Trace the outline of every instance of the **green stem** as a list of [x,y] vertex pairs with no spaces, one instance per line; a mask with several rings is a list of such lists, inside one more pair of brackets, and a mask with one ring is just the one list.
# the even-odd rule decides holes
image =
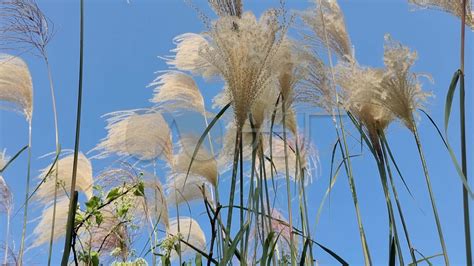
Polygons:
[[[467,151],[466,136],[465,113],[465,98],[464,75],[463,71],[460,76],[460,122],[461,144],[461,157],[462,171],[467,181],[468,176],[467,171]],[[469,204],[469,198],[467,189],[462,185],[463,195],[463,203],[464,225],[465,235],[466,257],[467,265],[472,265],[472,260],[471,237],[470,223]]]
[[229,206],[227,219],[226,230],[225,234],[227,235],[226,237],[224,253],[224,258],[228,251],[227,251],[230,244],[229,242],[231,234],[232,218],[233,214],[234,202],[234,197],[236,184],[238,167],[239,159],[239,149],[240,145],[239,144],[241,140],[242,134],[242,130],[239,126],[237,129],[234,148],[234,154],[233,167],[231,183],[229,201]]
[[[289,174],[288,155],[287,139],[286,126],[286,112],[285,108],[286,104],[286,99],[284,99],[282,94],[282,120],[284,148],[285,167],[286,183],[287,201],[289,218],[289,222],[290,228],[293,228],[292,207],[291,204],[291,199],[290,178]],[[291,263],[293,266],[296,265],[296,255],[294,242],[294,238],[293,234],[290,234],[290,245],[291,259]]]
[[27,170],[26,186],[25,199],[24,209],[23,224],[22,231],[20,248],[19,253],[19,257],[18,261],[19,265],[22,265],[23,261],[24,246],[26,233],[27,221],[28,214],[29,196],[31,173],[31,156],[32,134],[32,128],[31,121],[29,121],[28,132],[29,130],[28,137],[28,149]]
[[433,212],[435,219],[436,224],[440,242],[443,250],[445,264],[449,266],[449,260],[445,243],[442,231],[441,223],[440,222],[438,212],[435,201],[434,194],[432,188],[430,179],[427,165],[422,148],[421,141],[419,137],[418,131],[415,122],[413,132],[413,133],[417,146],[424,173],[425,179],[429,194]]
[[[80,136],[81,116],[82,102],[83,68],[83,61],[84,39],[84,0],[80,0],[80,44],[79,67],[79,75],[77,103],[77,110],[76,125],[75,140],[74,153],[72,175],[71,182],[70,195],[77,195],[76,186],[77,168],[78,160],[79,146]],[[76,197],[71,197],[69,207],[69,215],[66,228],[66,236],[64,250],[61,265],[66,266],[68,263],[72,242],[71,242],[74,232],[74,217],[77,203],[78,202],[74,203],[74,198]]]
[[[411,243],[410,236],[409,238],[408,228],[406,224],[400,202],[399,200],[397,191],[393,180],[393,176],[390,168],[390,164],[388,160],[385,161],[385,162],[393,194],[396,202],[397,208],[402,224],[402,225],[409,249],[412,260],[412,264],[416,265],[416,258],[414,253],[414,249]],[[388,158],[387,153],[387,151],[389,148],[384,136],[382,132],[381,136],[382,140],[382,149],[384,157],[384,158]]]

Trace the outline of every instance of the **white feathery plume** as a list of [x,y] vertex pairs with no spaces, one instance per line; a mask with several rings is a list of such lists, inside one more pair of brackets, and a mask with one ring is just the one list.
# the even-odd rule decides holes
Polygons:
[[167,123],[160,113],[152,111],[142,114],[135,110],[121,111],[108,114],[107,127],[108,135],[93,149],[101,152],[93,157],[100,158],[104,158],[113,154],[121,156],[135,156],[141,160],[153,160],[162,158],[171,163],[172,157],[172,149],[171,132]]
[[214,11],[215,11],[218,16],[234,16],[239,17],[241,16],[243,11],[243,7],[242,0],[208,0],[209,4]]
[[171,206],[179,205],[179,204],[191,202],[191,201],[204,199],[205,196],[210,202],[211,197],[209,191],[206,186],[209,184],[206,179],[199,176],[189,174],[191,175],[186,176],[186,173],[171,173],[167,178],[165,189],[167,196],[167,203]]
[[[200,250],[204,251],[206,248],[206,239],[205,235],[198,222],[190,217],[185,217],[183,216],[178,218],[180,219],[175,218],[170,221],[170,226],[166,233],[171,237],[175,236],[179,236],[184,241],[180,241],[181,255],[183,256],[187,256],[195,253],[196,251],[192,248],[185,243],[187,243]],[[178,258],[178,254],[174,250],[171,253],[171,260],[175,260]]]
[[154,87],[154,95],[151,102],[164,106],[166,110],[172,111],[185,110],[190,110],[205,114],[204,99],[196,83],[192,77],[182,72],[176,71],[168,71],[156,78],[149,86]]
[[[300,178],[302,168],[305,172],[305,185],[309,184],[312,180],[312,173],[317,164],[317,153],[315,148],[308,143],[306,143],[302,137],[298,135],[298,140],[299,162],[297,162],[296,145],[296,140],[294,136],[287,138],[287,153],[289,176],[292,181],[295,181]],[[286,173],[286,167],[284,153],[285,144],[284,140],[279,137],[272,137],[272,162],[265,163],[267,178],[271,178],[272,170],[275,178],[284,178]],[[267,157],[270,157],[270,147],[267,147],[265,153]],[[297,168],[298,166],[298,176],[295,176]],[[256,165],[257,169],[260,165]]]
[[[51,235],[51,228],[53,213],[54,206],[55,205],[51,204],[43,210],[41,215],[39,218],[40,220],[33,232],[33,238],[34,240],[30,248],[37,247],[45,243],[49,242]],[[69,199],[66,197],[62,197],[57,199],[56,206],[55,224],[54,233],[54,241],[61,237],[65,235],[66,229],[67,220],[69,208]]]
[[336,104],[336,97],[334,89],[331,87],[330,72],[319,57],[314,53],[308,51],[301,57],[305,62],[305,78],[300,83],[295,92],[295,101],[312,107],[316,106],[326,111],[331,113]]
[[[435,9],[447,12],[461,19],[463,11],[463,0],[409,0],[409,4],[410,3],[417,6],[421,8],[428,8]],[[472,3],[470,0],[466,0],[466,15],[465,19],[466,25],[470,26],[474,31],[474,13],[472,10]]]
[[418,75],[409,71],[417,58],[417,54],[414,50],[413,52],[407,47],[391,39],[390,35],[385,35],[385,43],[384,62],[386,69],[381,85],[382,91],[382,105],[389,110],[399,119],[405,124],[407,128],[413,131],[415,128],[415,122],[414,115],[417,109],[422,108],[427,99],[431,94],[422,90],[422,86],[418,79]]
[[200,75],[206,78],[209,78],[218,75],[218,70],[204,57],[205,53],[209,52],[211,49],[207,40],[203,35],[192,33],[185,33],[174,38],[174,42],[177,47],[171,51],[175,52],[175,56],[167,61],[168,64],[179,70],[188,71],[195,75]]
[[[213,23],[206,35],[208,39],[202,35],[189,34],[184,36],[176,49],[176,57],[170,64],[175,65],[178,69],[191,71],[195,73],[199,73],[205,77],[218,74],[226,83],[229,95],[232,101],[235,117],[238,127],[242,127],[255,100],[259,95],[261,91],[267,84],[272,76],[272,65],[281,40],[279,34],[287,28],[280,25],[276,10],[265,12],[259,20],[250,12],[243,13],[241,17],[229,16],[221,17]],[[183,55],[187,55],[192,59],[190,63],[181,64],[183,60],[190,60]]]
[[[315,32],[316,36],[315,40],[318,47],[325,47],[326,43],[333,52],[340,58],[345,60],[352,61],[352,45],[349,36],[347,32],[343,14],[336,0],[313,0],[314,4],[321,3],[321,8],[316,6],[303,12],[301,16],[304,22]],[[326,34],[328,42],[326,42]]]
[[[217,184],[217,163],[215,159],[206,148],[204,145],[201,145],[192,163],[190,171],[191,174],[203,177],[211,184],[215,187]],[[178,154],[174,156],[173,171],[186,174],[190,165],[193,154],[198,142],[199,138],[198,136],[190,135],[181,137],[179,145],[180,150]]]
[[382,69],[365,68],[360,66],[355,63],[340,63],[336,68],[337,82],[342,90],[345,108],[351,112],[362,124],[371,138],[375,138],[379,131],[385,130],[394,118],[392,113],[382,104],[383,100],[383,94],[381,88],[381,84],[384,73]]
[[[58,186],[57,191],[59,195],[63,195],[67,193],[71,185],[71,177],[72,173],[74,156],[71,154],[57,161],[57,166],[51,169],[52,163],[43,169],[38,177],[39,180],[45,180],[38,189],[34,197],[42,203],[46,204],[53,200],[56,186]],[[93,175],[91,162],[89,160],[83,153],[79,153],[77,165],[76,190],[81,191],[85,194],[87,198],[91,198],[93,193]],[[57,168],[57,172],[57,184],[55,184],[56,172]],[[51,170],[50,174],[46,177],[49,170]]]
[[0,213],[5,213],[9,214],[10,213],[13,206],[13,196],[10,189],[7,184],[3,177],[3,176],[0,175]]
[[25,116],[27,121],[31,121],[33,109],[33,88],[32,79],[27,65],[21,58],[5,54],[0,54],[0,103],[5,103],[0,105],[0,108],[16,111],[21,113]]
[[[5,213],[9,214],[13,206],[13,196],[10,189],[7,184],[3,177],[3,176],[0,175],[0,213],[4,212]],[[4,152],[0,152],[0,169],[2,169],[7,163],[9,159],[9,158],[6,154],[6,150],[2,151]]]

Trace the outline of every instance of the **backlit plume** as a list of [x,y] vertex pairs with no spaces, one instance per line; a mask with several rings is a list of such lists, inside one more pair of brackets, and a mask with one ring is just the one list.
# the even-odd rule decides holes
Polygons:
[[[241,18],[230,16],[221,17],[214,22],[208,32],[200,36],[193,34],[182,35],[175,51],[176,55],[175,59],[168,62],[179,69],[199,73],[205,77],[218,74],[226,83],[228,96],[232,101],[236,121],[239,128],[243,126],[249,112],[260,92],[269,82],[272,76],[271,67],[282,37],[281,33],[287,29],[280,24],[276,10],[266,11],[259,20],[250,12],[243,13]],[[186,63],[181,62],[186,59]]]
[[126,157],[134,156],[141,160],[153,160],[162,158],[170,162],[172,161],[172,151],[171,132],[166,121],[160,113],[152,111],[142,114],[134,110],[129,111],[122,111],[108,114],[109,118],[107,120],[108,124],[106,128],[108,132],[108,136],[101,141],[94,150],[98,150],[100,153],[93,157],[104,158],[113,154]]
[[189,110],[205,114],[204,100],[193,78],[186,74],[178,71],[168,71],[156,78],[149,86],[154,87],[154,95],[151,101],[161,106],[166,110],[170,111]]
[[[409,0],[409,2],[421,8],[427,8],[436,9],[447,12],[461,19],[462,15],[463,7],[463,0]],[[465,19],[466,25],[470,26],[474,31],[474,13],[472,10],[472,3],[470,0],[466,0],[466,15]]]
[[[41,170],[41,173],[38,177],[39,181],[44,179],[44,181],[37,191],[35,197],[45,205],[54,199],[55,189],[57,186],[57,192],[59,196],[65,195],[70,190],[74,157],[72,154],[57,161],[57,167],[50,164],[45,168]],[[92,164],[84,154],[78,153],[78,158],[76,182],[76,190],[83,192],[88,198],[92,198],[93,188]],[[57,183],[55,182],[56,174],[56,168],[57,170]]]
[[27,65],[21,58],[5,54],[0,54],[0,108],[19,112],[25,116],[28,121],[31,121],[33,109],[33,88],[32,79]]

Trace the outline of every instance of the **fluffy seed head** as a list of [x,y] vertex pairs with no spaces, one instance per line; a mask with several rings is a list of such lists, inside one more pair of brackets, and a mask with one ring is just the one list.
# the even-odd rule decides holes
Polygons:
[[[205,76],[218,75],[225,81],[228,88],[227,92],[233,104],[235,117],[238,126],[242,127],[253,104],[261,91],[268,83],[272,75],[271,67],[281,40],[279,34],[284,30],[279,24],[277,11],[268,11],[258,20],[252,13],[248,12],[242,14],[241,18],[233,16],[227,16],[221,17],[213,23],[207,34],[199,37],[195,35],[186,35],[178,45],[175,60],[170,62],[182,70],[188,70]],[[181,60],[188,60],[187,64],[181,64]],[[191,61],[182,55],[190,55]]]
[[[218,185],[217,184],[217,163],[211,154],[207,151],[205,146],[201,145],[193,161],[190,173],[205,178],[208,182],[214,186]],[[178,154],[174,156],[174,171],[177,172],[186,174],[190,164],[194,151],[199,139],[197,136],[189,135],[187,136],[182,136],[180,140],[180,150]]]
[[211,198],[208,190],[206,186],[209,184],[206,179],[199,176],[193,175],[190,174],[186,179],[186,173],[171,173],[167,178],[165,188],[167,196],[167,201],[170,206],[173,206],[192,201],[197,200],[201,200],[206,198],[210,201]]
[[242,14],[243,8],[242,1],[240,0],[208,0],[209,4],[214,11],[215,11],[218,16],[233,16],[240,17]]
[[[462,17],[463,7],[463,0],[409,0],[410,3],[415,5],[421,8],[427,8],[436,9],[447,12],[451,14],[460,18]],[[466,0],[466,15],[465,19],[466,25],[470,26],[474,31],[474,15],[472,9],[472,3],[470,0]]]
[[32,79],[27,65],[21,58],[5,54],[0,54],[0,108],[2,108],[19,112],[25,116],[28,121],[31,121],[33,109],[33,90]]
[[[181,255],[186,256],[196,253],[194,252],[196,251],[186,244],[187,243],[200,250],[206,250],[206,239],[205,235],[198,222],[191,218],[182,216],[179,219],[175,218],[170,221],[170,226],[167,231],[168,237],[179,236],[185,242],[181,242]],[[174,250],[171,254],[171,259],[174,260],[178,259],[178,255]],[[178,228],[178,222],[179,224],[179,231]]]
[[316,35],[314,41],[316,42],[315,46],[323,47],[327,44],[334,53],[342,59],[351,60],[352,56],[352,47],[350,39],[347,32],[343,14],[336,0],[312,0],[316,4],[321,3],[320,7],[316,6],[303,12],[301,17],[306,24],[313,30]]
[[381,83],[382,95],[382,105],[386,108],[405,124],[408,129],[414,130],[415,126],[415,122],[414,115],[417,109],[422,108],[427,98],[432,94],[423,91],[417,75],[409,71],[417,58],[417,53],[412,51],[407,47],[391,39],[390,35],[385,35],[385,46],[384,61],[386,69]]
[[156,78],[149,86],[154,87],[154,95],[151,102],[161,105],[167,110],[171,111],[188,110],[194,111],[205,114],[204,100],[193,78],[186,74],[178,71],[168,71]]
[[172,160],[172,149],[171,132],[166,121],[160,113],[152,111],[142,114],[134,110],[129,111],[122,111],[109,114],[108,123],[107,127],[108,135],[93,149],[101,152],[94,157],[100,158],[104,158],[113,154],[126,157],[129,156],[135,156],[140,160],[154,160],[158,158],[163,158],[169,162]]
[[344,101],[345,108],[351,112],[362,124],[371,136],[376,136],[378,131],[384,131],[393,120],[393,114],[382,104],[383,100],[383,95],[381,85],[384,71],[380,69],[364,68],[354,63],[341,63],[336,67],[337,77],[337,84],[341,87]]
[[218,70],[205,58],[205,54],[209,52],[211,49],[208,42],[204,36],[200,34],[190,33],[186,33],[175,37],[174,41],[177,47],[171,51],[175,53],[175,56],[167,61],[168,64],[179,70],[188,71],[195,75],[200,75],[206,78],[209,78],[218,75]]
[[[43,169],[37,179],[41,180],[45,179],[44,183],[39,188],[34,197],[39,200],[41,203],[46,204],[54,199],[55,187],[57,186],[58,195],[65,195],[69,190],[71,183],[74,156],[72,154],[57,161],[57,165],[52,167],[52,163]],[[78,158],[76,182],[76,189],[83,192],[88,198],[92,198],[93,188],[93,175],[91,162],[89,160],[83,153],[79,153]],[[57,183],[55,183],[56,174],[57,172]],[[50,170],[52,171],[46,176]]]
[[[40,220],[33,232],[34,237],[34,241],[31,247],[37,247],[48,242],[51,236],[51,225],[53,221],[53,217],[54,205],[51,204],[43,210],[41,215],[39,218]],[[55,224],[54,233],[54,241],[61,237],[65,235],[66,229],[67,220],[69,208],[69,199],[66,197],[61,197],[57,199],[56,208]]]

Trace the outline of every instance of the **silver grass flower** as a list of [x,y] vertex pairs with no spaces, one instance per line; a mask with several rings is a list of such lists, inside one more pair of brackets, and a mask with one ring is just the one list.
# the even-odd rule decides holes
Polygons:
[[208,0],[209,4],[214,11],[215,11],[218,16],[232,16],[241,17],[243,10],[242,0]]
[[[38,179],[44,181],[38,189],[34,197],[43,204],[47,204],[54,199],[55,190],[57,187],[57,192],[59,196],[66,195],[71,185],[71,177],[72,173],[74,156],[72,154],[57,161],[57,167],[51,168],[51,164],[46,167],[47,168],[42,169]],[[93,174],[91,162],[89,160],[83,153],[79,153],[78,157],[76,182],[76,190],[81,191],[85,194],[87,198],[91,198],[93,193]],[[57,183],[55,183],[56,173],[57,175]],[[49,170],[51,170],[48,176],[47,175]]]
[[206,78],[217,76],[219,72],[206,58],[205,56],[212,48],[204,36],[200,34],[190,33],[185,33],[174,38],[174,43],[176,44],[176,48],[171,51],[175,53],[175,56],[167,60],[167,64],[172,66],[179,70],[188,71],[195,75],[200,75]]
[[[305,185],[312,181],[312,173],[315,167],[316,167],[317,155],[315,148],[311,145],[305,142],[301,136],[298,136],[298,143],[299,161],[297,161],[296,138],[293,136],[287,139],[287,153],[286,157],[288,161],[289,178],[293,181],[298,180],[301,176],[301,170],[305,170]],[[284,140],[276,136],[272,138],[272,154],[271,152],[272,163],[265,164],[267,176],[267,178],[272,178],[270,173],[273,173],[273,178],[284,178],[286,174],[285,152],[284,154],[285,143]],[[270,158],[270,147],[266,148],[265,155]],[[298,166],[298,176],[296,172]],[[257,163],[257,169],[259,167]]]
[[[215,187],[217,184],[217,177],[218,173],[217,168],[217,163],[215,159],[203,144],[198,151],[198,152],[194,158],[190,171],[191,174],[203,177],[211,184]],[[179,145],[180,150],[178,154],[174,156],[173,171],[186,174],[190,165],[194,150],[197,145],[199,138],[198,136],[188,135],[186,136],[182,136],[180,140]]]
[[[30,248],[37,247],[50,241],[51,235],[51,226],[53,217],[53,213],[54,205],[52,204],[44,208],[40,217],[39,216],[40,221],[36,226],[33,232],[33,242]],[[54,241],[61,237],[65,235],[66,229],[67,220],[69,208],[69,199],[66,197],[59,197],[56,204],[56,209],[54,233]]]
[[126,157],[129,156],[134,156],[141,160],[155,160],[161,157],[171,163],[172,159],[172,149],[171,132],[166,121],[160,113],[152,111],[142,114],[135,110],[121,111],[108,114],[107,127],[108,135],[93,149],[101,152],[93,157],[98,158],[104,158],[113,154]]
[[342,96],[345,108],[351,112],[362,124],[371,138],[375,138],[379,131],[385,130],[394,118],[393,113],[382,104],[385,96],[382,94],[381,84],[384,74],[384,69],[363,68],[355,63],[340,63],[336,68],[337,82],[342,90]]
[[167,203],[171,206],[179,205],[183,203],[188,203],[192,201],[199,200],[206,198],[211,202],[211,196],[208,188],[207,187],[209,184],[206,179],[199,176],[189,174],[191,175],[186,176],[186,173],[172,173],[167,177],[167,181],[165,185],[165,189],[167,196]]
[[[428,8],[435,9],[447,12],[461,19],[463,11],[463,0],[409,0],[409,3],[421,8]],[[466,25],[470,26],[474,31],[474,13],[472,10],[472,3],[470,0],[466,0],[466,15],[465,19]]]
[[415,122],[414,115],[417,109],[422,108],[427,99],[431,94],[422,90],[422,86],[418,79],[418,75],[409,71],[417,58],[417,53],[411,50],[407,47],[391,39],[390,35],[385,35],[385,42],[384,63],[386,68],[381,85],[382,93],[381,98],[381,104],[391,112],[406,125],[407,128],[413,131],[415,128]]
[[[352,55],[352,45],[349,36],[347,32],[343,14],[336,0],[313,0],[315,6],[301,13],[301,16],[303,20],[312,30],[316,35],[313,40],[317,47],[326,47],[326,42],[329,47],[339,58],[351,61]],[[321,3],[321,9],[317,7],[317,3]]]
[[34,0],[2,0],[0,3],[0,47],[3,49],[14,49],[27,50],[30,48],[34,48],[39,52],[41,56],[46,57],[46,47],[53,35],[53,25],[40,9]]
[[6,182],[2,176],[0,174],[0,213],[5,213],[9,214],[10,213],[13,206],[13,196]]
[[21,58],[5,54],[0,54],[0,108],[2,108],[19,112],[25,116],[27,121],[31,121],[33,109],[33,87],[31,75],[27,65]]
[[151,102],[161,105],[167,110],[171,111],[188,110],[205,114],[204,99],[197,85],[192,77],[182,72],[176,71],[168,71],[156,78],[149,86],[154,87],[154,95]]
[[[205,235],[198,222],[190,217],[185,217],[183,216],[178,218],[180,219],[175,218],[170,221],[170,226],[167,231],[168,237],[178,237],[183,240],[180,245],[181,251],[181,256],[189,256],[195,253],[195,250],[186,244],[187,243],[200,250],[206,250],[206,239]],[[177,251],[171,251],[171,260],[176,260],[178,257]]]
[[[239,128],[243,126],[250,110],[261,91],[268,83],[272,76],[272,65],[284,32],[287,28],[280,25],[276,11],[272,10],[264,13],[259,20],[251,13],[246,11],[240,18],[232,16],[224,16],[215,21],[207,33],[198,37],[194,35],[186,35],[178,45],[175,59],[169,62],[171,64],[182,70],[188,70],[208,77],[212,74],[217,74],[226,82],[230,98],[232,102],[236,121]],[[182,64],[182,60],[189,60],[182,55],[188,55],[192,60]]]
[[306,62],[305,67],[305,77],[301,81],[295,92],[295,101],[299,104],[307,105],[310,107],[318,107],[330,113],[336,105],[336,97],[334,89],[331,87],[330,72],[321,59],[314,53],[308,51],[303,54],[303,60]]

